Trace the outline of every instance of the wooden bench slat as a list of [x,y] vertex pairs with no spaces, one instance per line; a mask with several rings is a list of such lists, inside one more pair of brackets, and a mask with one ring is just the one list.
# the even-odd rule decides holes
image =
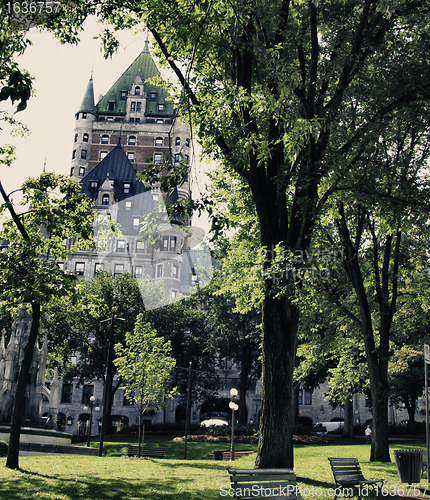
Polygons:
[[[302,500],[297,484],[296,477],[292,469],[227,469],[230,475],[231,487],[238,494],[232,498],[240,498],[244,500],[249,500],[255,498],[258,491],[258,498],[266,498],[284,500]],[[281,492],[279,495],[275,494]]]
[[[142,446],[140,456],[146,458],[164,458],[167,451],[163,448],[161,448]],[[127,455],[130,456],[138,456],[138,445],[129,445]]]

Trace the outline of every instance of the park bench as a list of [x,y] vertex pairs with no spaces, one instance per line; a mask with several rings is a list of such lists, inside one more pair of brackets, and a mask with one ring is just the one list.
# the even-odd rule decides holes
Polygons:
[[233,498],[248,499],[258,498],[287,499],[291,500],[302,499],[297,483],[296,477],[292,469],[235,469],[229,468],[228,471],[230,475],[231,484],[231,488],[226,494]]
[[[358,500],[359,500],[363,492],[363,496],[367,496],[368,491],[373,491],[378,484],[380,484],[381,489],[385,479],[366,479],[363,475],[359,462],[357,458],[342,458],[328,457],[335,482],[335,493],[334,500],[335,500],[338,495],[350,490],[358,495]],[[370,488],[370,490],[363,491],[363,487]]]
[[[151,447],[143,446],[141,448],[140,457],[145,458],[164,458],[166,453],[166,449],[164,448]],[[138,445],[129,445],[128,449],[127,456],[138,456]]]

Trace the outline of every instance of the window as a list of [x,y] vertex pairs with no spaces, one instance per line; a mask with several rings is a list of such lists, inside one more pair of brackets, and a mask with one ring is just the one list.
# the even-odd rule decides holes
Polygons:
[[124,270],[124,265],[122,264],[115,264],[114,269],[114,276],[118,276],[123,274]]
[[159,164],[162,162],[162,154],[158,153],[155,153],[154,156],[154,163]]
[[138,279],[142,279],[143,275],[143,267],[141,266],[136,266],[135,269],[135,278]]
[[150,101],[154,102],[155,100],[156,102],[157,97],[157,93],[153,92],[151,92],[150,95]]
[[171,290],[171,298],[174,299],[177,297],[178,293],[177,291],[173,290]]
[[74,137],[74,142],[77,142],[78,136],[77,132]]
[[157,137],[155,140],[155,146],[163,146],[163,139],[161,137]]
[[140,218],[133,218],[133,228],[134,230],[139,229],[140,225]]
[[301,405],[312,405],[312,391],[310,390],[300,389],[299,391],[298,400],[298,404]]
[[131,102],[131,112],[135,112],[136,108],[136,102]]
[[57,262],[57,264],[58,268],[62,271],[64,271],[64,262]]
[[132,202],[130,201],[126,201],[125,204],[125,209],[126,211],[130,211],[132,206]]
[[115,104],[117,103],[113,102],[109,102],[108,105],[108,110],[110,111],[114,111],[115,107]]
[[172,278],[177,279],[179,278],[179,266],[175,265],[173,265],[172,268]]
[[185,142],[185,146],[188,147],[190,147],[190,139],[188,138],[186,138]]
[[107,116],[106,121],[111,122],[115,121],[114,120],[114,118],[112,117],[108,117]]
[[89,404],[91,396],[93,396],[94,390],[94,386],[92,385],[84,385],[83,387],[82,400],[82,404]]
[[164,251],[168,251],[169,247],[169,237],[163,237],[162,242],[162,250]]
[[72,403],[73,385],[74,384],[68,383],[63,383],[62,388],[61,399],[61,403]]
[[132,398],[127,398],[124,392],[123,402],[123,406],[134,406],[134,399]]
[[109,196],[108,194],[104,194],[102,198],[102,205],[106,206],[109,205]]
[[129,136],[128,141],[128,145],[134,145],[132,146],[136,145],[136,137],[134,136]]
[[73,150],[72,155],[72,159],[75,159],[76,157],[76,150]]
[[82,119],[86,119],[87,118],[87,114],[88,113],[84,112],[82,114]]
[[142,241],[137,241],[136,244],[136,253],[144,253],[145,249],[144,242]]
[[135,123],[140,123],[140,118],[135,118]]
[[81,159],[86,159],[87,155],[87,150],[82,150],[81,153]]
[[164,112],[165,110],[165,105],[163,104],[158,104],[157,107],[158,112]]
[[87,144],[89,140],[89,136],[86,132],[83,136],[83,142],[87,142]]
[[136,105],[136,111],[139,112],[141,111],[141,104],[142,104],[141,102],[137,102]]
[[117,252],[125,252],[126,246],[126,241],[124,240],[117,240],[117,244],[116,249]]
[[85,267],[85,263],[77,263],[79,262],[75,263],[75,271],[78,276],[82,276],[84,275]]
[[104,264],[102,263],[96,263],[95,266],[94,270],[94,274],[97,274],[95,273],[100,272],[104,270]]
[[99,158],[100,161],[104,159],[107,156],[108,152],[106,151],[100,151]]
[[131,185],[132,184],[128,182],[124,182],[123,187],[123,192],[126,194],[130,193]]
[[134,94],[136,95],[140,95],[141,91],[140,87],[138,85],[137,87],[136,85]]
[[180,137],[176,137],[175,141],[175,145],[178,146],[181,144],[181,140]]
[[85,167],[79,167],[79,177],[84,177],[85,175]]
[[161,278],[163,275],[163,266],[164,265],[160,264],[156,266],[156,276],[157,278]]
[[176,237],[171,237],[170,240],[170,250],[171,252],[175,252],[176,250]]
[[198,279],[197,274],[196,274],[194,269],[192,269],[191,278],[190,276],[191,286],[195,286],[198,282]]
[[101,140],[101,144],[109,144],[109,136],[107,135],[102,135]]
[[185,154],[184,156],[184,160],[187,164],[189,161],[189,155]]
[[162,119],[157,119],[156,122],[158,124],[163,124],[164,122],[164,120]]
[[90,181],[90,191],[93,192],[97,190],[98,188],[98,181]]
[[312,403],[312,391],[308,390],[305,390],[304,393],[304,404],[307,405],[311,405]]
[[151,195],[153,200],[155,200],[153,201],[159,200],[159,194],[157,193],[153,193]]
[[71,167],[70,175],[73,176],[74,174],[74,167]]
[[175,163],[179,163],[180,161],[180,154],[175,154],[174,157],[174,161]]
[[115,185],[115,179],[110,178],[109,181],[110,184],[113,188]]
[[135,118],[130,118],[130,123],[134,123],[135,122]]
[[127,157],[130,162],[134,162],[135,160],[135,153],[133,152],[127,152]]
[[125,91],[120,91],[120,100],[126,100],[127,96],[127,92]]

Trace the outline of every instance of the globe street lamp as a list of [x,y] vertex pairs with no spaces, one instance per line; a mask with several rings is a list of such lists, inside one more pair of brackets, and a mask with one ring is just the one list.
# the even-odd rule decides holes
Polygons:
[[93,407],[97,413],[100,409],[98,405],[98,400],[96,404],[95,401],[95,397],[91,395],[89,402],[87,407],[87,405],[82,409],[87,412],[90,408],[90,415],[89,424],[87,427],[87,447],[91,446],[90,445],[90,440],[92,424],[92,417]]
[[234,433],[235,415],[235,411],[238,410],[239,406],[236,402],[236,397],[238,393],[237,389],[233,388],[230,390],[230,394],[231,400],[229,404],[229,407],[232,411],[232,415],[231,436],[231,440],[230,461],[234,460]]

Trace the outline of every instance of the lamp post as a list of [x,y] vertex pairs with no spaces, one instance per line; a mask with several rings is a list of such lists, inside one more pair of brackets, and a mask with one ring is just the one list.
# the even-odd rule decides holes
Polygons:
[[230,390],[230,394],[231,400],[229,404],[229,407],[232,411],[231,437],[231,441],[230,460],[233,461],[234,459],[234,432],[235,416],[235,412],[239,407],[237,403],[236,402],[236,397],[238,393],[237,389],[233,388]]
[[92,424],[92,417],[93,407],[97,413],[100,409],[98,405],[98,400],[96,404],[95,401],[95,397],[91,395],[88,405],[84,406],[84,411],[88,411],[90,408],[90,415],[89,424],[87,427],[87,447],[91,446],[90,445],[90,440]]

